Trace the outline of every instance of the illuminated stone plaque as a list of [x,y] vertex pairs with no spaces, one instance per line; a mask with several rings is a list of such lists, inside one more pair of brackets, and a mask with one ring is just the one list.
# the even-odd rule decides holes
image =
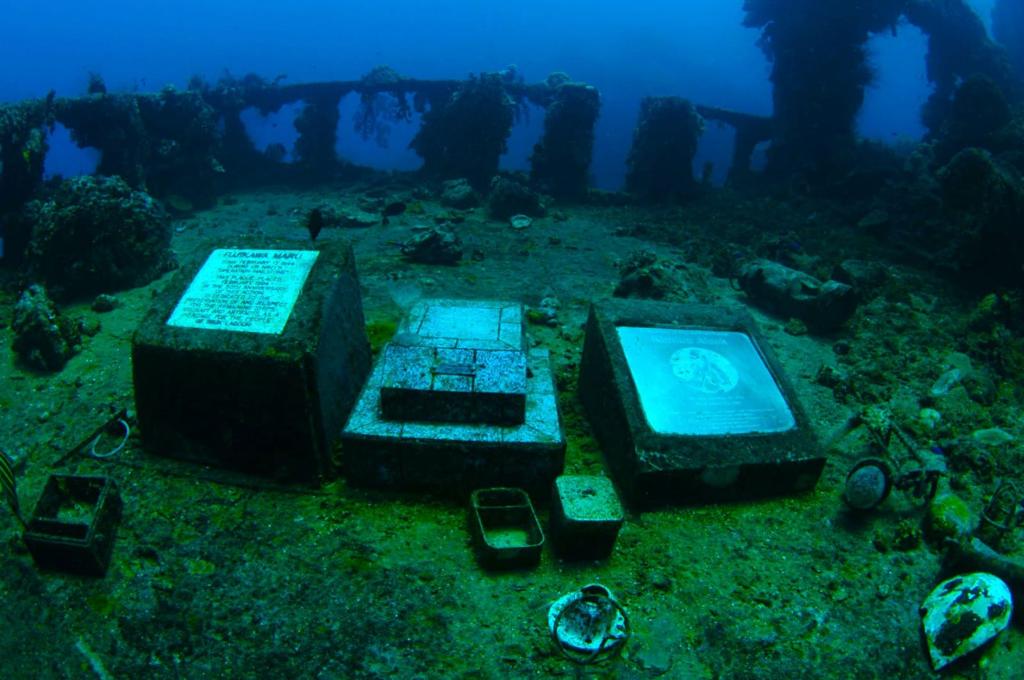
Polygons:
[[746,310],[705,305],[685,305],[639,300],[613,300],[592,305],[587,325],[579,381],[579,396],[618,486],[630,503],[641,506],[704,502],[775,495],[811,489],[826,462],[805,413],[773,353],[761,340],[758,328]]
[[370,368],[371,361],[353,255],[348,244],[324,242],[314,250],[302,249],[303,244],[243,237],[238,248],[212,250],[201,267],[183,268],[153,303],[132,339],[132,363],[136,409],[144,444],[153,453],[285,479],[315,482],[333,475],[333,447]]
[[318,251],[300,250],[262,250],[218,249],[211,253],[178,302],[167,323],[172,326],[273,334],[281,333],[291,313],[299,294],[318,255]]
[[729,331],[628,327],[618,327],[617,332],[647,421],[657,434],[715,435],[783,432],[795,426],[793,415],[767,367],[748,336],[744,333]]

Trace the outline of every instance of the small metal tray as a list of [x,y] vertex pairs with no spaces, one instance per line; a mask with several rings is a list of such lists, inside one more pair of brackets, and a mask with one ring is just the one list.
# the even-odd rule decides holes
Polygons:
[[516,488],[497,487],[476,490],[471,495],[471,527],[478,556],[482,564],[490,568],[517,568],[535,566],[539,561],[544,541],[544,535],[528,494],[524,490]]

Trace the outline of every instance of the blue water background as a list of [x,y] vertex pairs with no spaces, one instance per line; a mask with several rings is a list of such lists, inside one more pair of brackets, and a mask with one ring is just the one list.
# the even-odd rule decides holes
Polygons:
[[[514,64],[529,82],[543,80],[551,71],[564,71],[601,89],[602,101],[592,172],[597,187],[619,189],[641,97],[649,95],[680,95],[696,102],[765,115],[771,114],[770,65],[756,44],[759,32],[742,27],[742,0],[646,0],[630,2],[562,0],[519,0],[515,2],[456,0],[365,2],[294,0],[287,2],[199,0],[143,2],[122,0],[59,0],[43,3],[4,1],[0,8],[0,102],[42,96],[52,89],[60,95],[78,95],[85,91],[89,72],[101,74],[111,91],[155,91],[170,83],[182,89],[194,73],[215,82],[226,70],[238,77],[252,71],[268,78],[287,73],[287,82],[358,78],[377,65],[385,63],[405,75],[422,78],[460,78],[472,72],[500,70]],[[859,122],[860,134],[894,143],[919,138],[923,131],[917,115],[929,92],[924,63],[926,40],[918,30],[902,22],[894,35],[878,35],[868,46],[878,78],[869,91]],[[416,124],[395,126],[387,149],[355,137],[350,117],[357,103],[353,97],[342,101],[339,150],[349,160],[385,168],[413,169],[420,162],[406,147]],[[96,154],[77,152],[66,131],[58,129],[52,140],[46,172],[69,175],[92,169]],[[294,142],[291,118],[299,106],[266,119],[250,111],[245,119],[257,145]],[[536,111],[515,128],[502,167],[522,170],[542,127],[542,112]],[[695,166],[712,161],[719,182],[727,170],[732,138],[730,130],[711,124],[704,136]],[[973,0],[972,4],[987,24],[994,0]]]

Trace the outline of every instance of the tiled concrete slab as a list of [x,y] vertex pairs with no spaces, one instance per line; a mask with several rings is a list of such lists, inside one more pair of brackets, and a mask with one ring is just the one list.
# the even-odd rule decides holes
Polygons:
[[526,396],[526,354],[519,350],[501,350],[435,347],[404,344],[400,341],[390,343],[382,353],[382,412],[385,418],[392,420],[419,420],[439,422],[454,422],[518,424],[523,422]]
[[[562,469],[565,449],[547,351],[526,350],[521,305],[497,302],[432,300],[414,308],[374,368],[342,434],[344,470],[354,484],[373,487],[422,489],[462,494],[484,486],[517,486],[535,490],[545,489]],[[515,341],[501,341],[502,334]]]
[[417,344],[440,347],[454,347],[476,349],[509,350],[525,350],[525,344],[522,305],[518,303],[478,300],[431,299],[423,301],[414,306],[396,333],[396,338],[401,338],[408,334],[415,336]]

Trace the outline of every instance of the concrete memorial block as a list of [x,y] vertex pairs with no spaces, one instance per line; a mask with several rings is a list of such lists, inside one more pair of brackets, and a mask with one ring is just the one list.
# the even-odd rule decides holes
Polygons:
[[744,311],[706,306],[630,300],[614,300],[592,306],[587,325],[579,383],[579,394],[617,483],[630,501],[642,506],[768,496],[813,488],[826,460],[803,411],[771,350],[761,342],[754,320]]
[[505,350],[427,347],[415,345],[402,345],[400,340],[387,345],[383,353],[383,384],[381,390],[381,409],[386,418],[397,420],[422,420],[426,421],[519,424],[524,420],[526,394],[526,354],[521,350]]
[[213,250],[200,268],[180,272],[149,310],[133,337],[132,355],[137,414],[146,447],[159,454],[283,478],[313,482],[332,473],[331,449],[369,370],[370,356],[353,256],[348,244],[322,243],[313,251],[305,244],[266,244],[254,241],[243,248]]
[[342,435],[345,473],[355,485],[440,490],[460,493],[487,486],[519,486],[537,490],[546,488],[562,469],[565,449],[547,351],[526,349],[523,311],[520,304],[493,301],[425,300],[413,308],[381,355],[360,395]]

